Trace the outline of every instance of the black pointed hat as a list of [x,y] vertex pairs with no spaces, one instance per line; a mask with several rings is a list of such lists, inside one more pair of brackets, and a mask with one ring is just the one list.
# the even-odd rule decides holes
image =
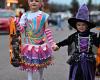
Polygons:
[[89,11],[86,5],[87,4],[83,4],[78,10],[77,15],[76,13],[76,17],[72,18],[69,18],[68,21],[69,24],[76,29],[76,23],[79,22],[83,22],[87,23],[89,29],[96,27],[96,25],[92,22],[90,22],[89,17]]

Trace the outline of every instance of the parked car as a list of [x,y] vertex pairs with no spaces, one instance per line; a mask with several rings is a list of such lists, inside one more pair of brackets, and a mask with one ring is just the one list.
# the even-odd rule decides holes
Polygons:
[[11,16],[15,16],[16,15],[14,11],[5,9],[0,9],[0,33],[9,33],[9,28],[10,22],[9,21]]

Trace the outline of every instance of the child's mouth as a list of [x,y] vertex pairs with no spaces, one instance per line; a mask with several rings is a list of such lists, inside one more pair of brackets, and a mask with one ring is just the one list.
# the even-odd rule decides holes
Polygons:
[[36,5],[31,5],[34,6],[38,6]]

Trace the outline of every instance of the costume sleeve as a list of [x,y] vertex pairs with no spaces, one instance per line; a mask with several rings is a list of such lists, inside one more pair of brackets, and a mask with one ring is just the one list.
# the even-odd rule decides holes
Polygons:
[[49,16],[49,15],[50,14],[44,13],[46,17],[45,20],[46,22],[48,20]]
[[51,29],[47,28],[46,27],[45,32],[47,39],[51,46],[53,46],[55,43]]
[[66,40],[65,38],[63,41],[56,43],[58,47],[62,47],[68,45],[69,45],[73,42],[74,38],[73,40],[74,36],[75,35],[73,35],[69,36]]
[[59,42],[55,45],[59,46],[57,47],[66,46],[68,42],[68,39],[64,39],[63,41]]
[[24,32],[24,28],[26,25],[26,13],[24,13],[21,17],[18,23],[18,25],[17,29],[22,32]]
[[97,47],[99,47],[100,42],[100,38],[96,36],[98,35],[95,33],[91,36],[93,36],[93,44]]
[[52,31],[49,27],[48,29],[48,19],[49,15],[47,13],[43,13],[45,14],[45,31],[44,31],[46,35],[47,39],[51,46],[54,46],[52,45],[56,44],[53,37]]

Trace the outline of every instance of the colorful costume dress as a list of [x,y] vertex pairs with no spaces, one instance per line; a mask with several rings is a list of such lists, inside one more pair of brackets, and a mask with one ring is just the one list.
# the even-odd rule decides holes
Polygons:
[[[19,23],[20,25],[19,30],[23,32],[22,39],[21,55],[22,61],[20,68],[21,70],[32,71],[36,71],[40,69],[41,68],[45,68],[49,65],[52,64],[52,51],[51,46],[53,41],[52,38],[50,38],[49,36],[51,35],[44,35],[50,33],[50,30],[45,28],[45,26],[44,25],[48,17],[48,14],[45,13],[41,11],[34,12],[34,13],[30,11],[31,12],[27,12],[23,14],[21,18]],[[49,38],[49,42],[50,43],[46,42],[48,37],[49,37]]]
[[73,52],[68,54],[70,57],[68,61],[67,61],[70,66],[69,80],[95,80],[95,76],[96,64],[95,56],[94,56],[96,52],[92,50],[95,48],[94,46],[98,47],[99,46],[99,42],[97,36],[96,38],[96,34],[88,31],[81,33],[77,32],[73,34],[66,39],[56,44],[60,47],[67,45],[71,48],[71,46],[73,46],[72,49],[73,50],[68,52]]

